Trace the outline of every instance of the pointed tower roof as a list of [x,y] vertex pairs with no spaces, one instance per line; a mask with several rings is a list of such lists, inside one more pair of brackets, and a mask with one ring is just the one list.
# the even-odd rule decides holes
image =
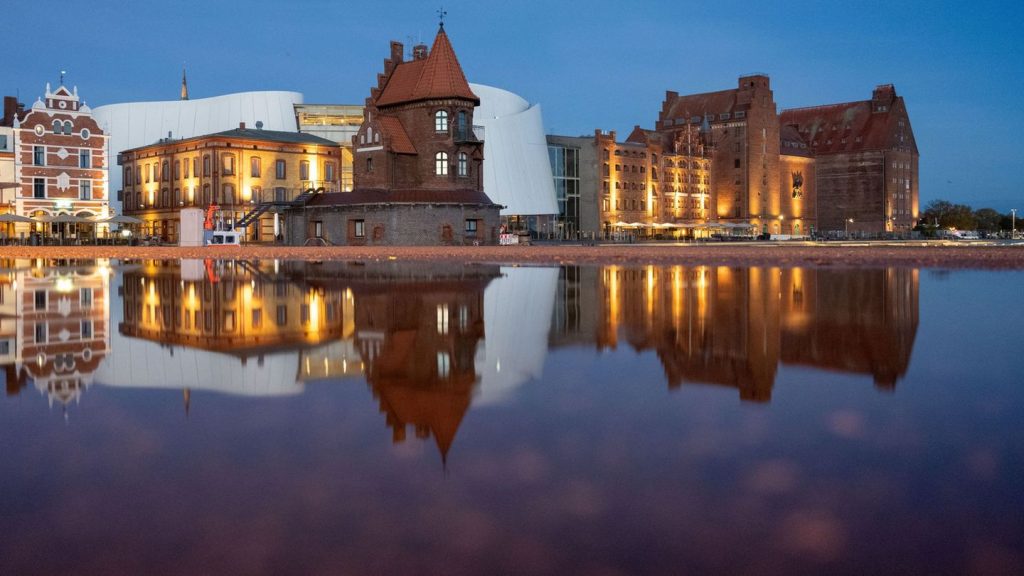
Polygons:
[[429,99],[450,98],[462,98],[471,100],[479,106],[479,98],[472,92],[445,31],[442,25],[439,29],[429,54],[426,58],[398,64],[375,105],[382,106]]
[[189,100],[187,81],[186,74],[186,70],[183,65],[182,80],[181,85],[180,100]]

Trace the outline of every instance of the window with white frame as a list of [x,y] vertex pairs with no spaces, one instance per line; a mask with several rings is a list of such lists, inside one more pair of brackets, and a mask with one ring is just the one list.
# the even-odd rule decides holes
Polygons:
[[439,176],[444,176],[448,175],[448,154],[445,152],[438,152],[435,156],[435,174]]
[[438,110],[435,114],[435,132],[448,132],[448,120],[449,118],[447,110]]

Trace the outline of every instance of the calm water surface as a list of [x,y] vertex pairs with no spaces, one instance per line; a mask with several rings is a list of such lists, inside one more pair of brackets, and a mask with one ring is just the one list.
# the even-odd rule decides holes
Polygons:
[[679,574],[683,573],[1008,574],[1024,572],[1024,413],[1022,273],[897,269],[851,270],[720,267],[522,267],[280,262],[53,262],[0,260],[0,377],[7,394],[0,402],[0,574],[115,573],[208,574]]

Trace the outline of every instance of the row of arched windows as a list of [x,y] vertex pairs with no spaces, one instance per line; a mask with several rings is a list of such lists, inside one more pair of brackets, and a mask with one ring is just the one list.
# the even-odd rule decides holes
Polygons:
[[59,120],[54,120],[52,126],[53,134],[60,134],[71,135],[73,130],[73,126],[71,121],[64,121],[63,123]]
[[[437,110],[434,115],[435,125],[435,131],[439,133],[448,133],[450,128],[449,121],[449,112],[446,110]],[[456,136],[463,139],[468,135],[468,116],[465,110],[458,110],[456,117]]]
[[[186,197],[182,198],[182,192],[181,188],[175,188],[172,197],[168,188],[163,188],[157,197],[155,190],[147,199],[147,193],[141,191],[135,194],[129,193],[125,198],[125,203],[130,209],[150,207],[157,208],[173,208],[186,205],[208,205],[214,203],[225,205],[233,205],[239,203],[241,199],[236,196],[235,186],[228,184],[223,185],[219,197],[211,197],[211,186],[207,184],[202,187],[201,195],[196,193],[189,193],[186,189]],[[262,200],[262,187],[252,187],[252,198]],[[284,188],[277,188],[274,195],[283,197]]]
[[[447,152],[437,152],[435,155],[435,174],[439,176],[445,176],[449,174],[449,156]],[[468,155],[464,152],[460,152],[457,157],[456,172],[457,176],[462,177],[469,176]]]

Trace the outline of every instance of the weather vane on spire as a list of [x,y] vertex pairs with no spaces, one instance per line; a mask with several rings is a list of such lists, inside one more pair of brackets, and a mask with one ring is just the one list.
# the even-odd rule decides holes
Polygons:
[[439,23],[441,29],[442,27],[443,30],[444,24],[444,20],[447,14],[447,10],[446,12],[443,7],[442,5],[437,12],[439,19]]

